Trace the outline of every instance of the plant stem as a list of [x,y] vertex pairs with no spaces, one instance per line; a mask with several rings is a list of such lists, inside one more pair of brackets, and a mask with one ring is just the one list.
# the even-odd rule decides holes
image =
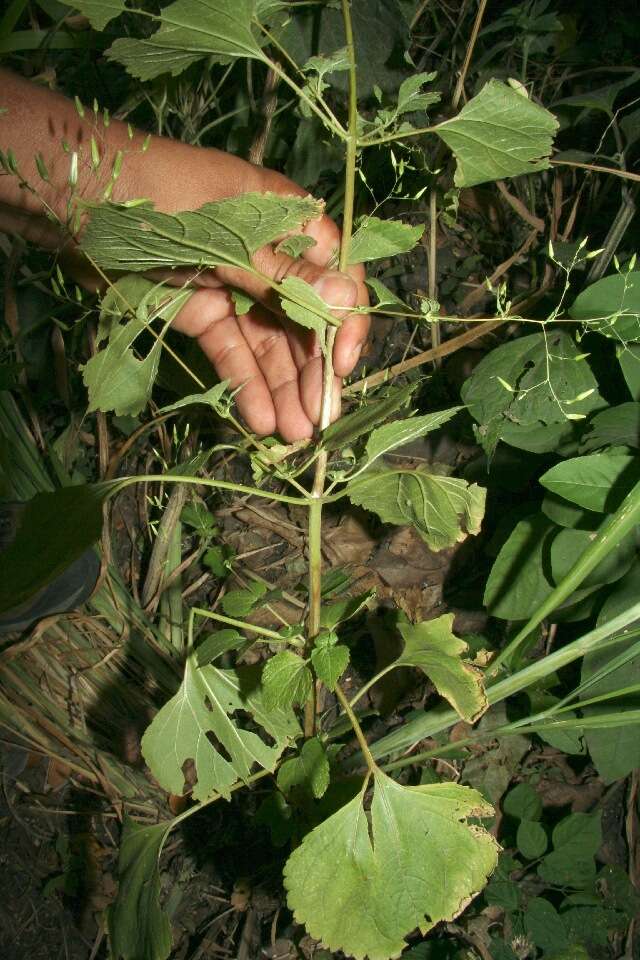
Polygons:
[[309,501],[305,498],[276,493],[226,481],[184,475],[168,474],[144,475],[120,478],[114,481],[106,481],[114,486],[113,494],[134,483],[143,482],[184,483],[199,486],[203,486],[222,489],[298,506],[305,506]]
[[[357,147],[357,100],[356,63],[349,0],[341,0],[349,66],[349,99],[345,165],[345,193],[339,269],[344,272],[348,268],[353,220]],[[322,450],[316,462],[311,501],[309,505],[308,532],[309,558],[309,612],[307,622],[307,647],[311,648],[320,628],[320,618],[322,583],[322,555],[321,548],[323,499],[328,458],[328,451]],[[323,366],[323,384],[319,430],[323,430],[329,425],[331,418],[334,384],[333,351],[336,333],[335,327],[329,327],[327,334],[326,351]],[[316,701],[310,700],[305,710],[305,737],[313,735],[316,725]]]
[[239,629],[257,634],[275,642],[282,643],[287,643],[296,646],[301,646],[303,645],[299,638],[283,638],[278,632],[243,621],[200,608],[194,607],[191,612],[207,619],[211,619]]
[[368,768],[371,773],[375,773],[377,766],[374,760],[363,732],[358,720],[344,692],[338,683],[335,689],[336,696],[348,717],[360,746]]

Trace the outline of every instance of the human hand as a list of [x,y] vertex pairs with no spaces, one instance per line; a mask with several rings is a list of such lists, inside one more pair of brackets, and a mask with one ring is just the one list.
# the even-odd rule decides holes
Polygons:
[[[260,436],[278,432],[287,443],[310,437],[319,419],[322,388],[322,359],[316,336],[273,312],[278,302],[269,284],[238,268],[221,267],[203,272],[173,271],[162,278],[176,284],[190,280],[200,288],[189,300],[173,322],[174,328],[196,339],[221,379],[229,380],[231,389],[240,388],[235,403],[250,429]],[[136,161],[119,187],[119,195],[148,197],[163,213],[197,208],[207,202],[252,191],[305,196],[305,192],[284,176],[213,149],[198,148],[155,137],[147,153]],[[340,246],[340,233],[335,223],[326,215],[303,228],[317,242],[297,260],[276,251],[270,244],[255,255],[254,264],[261,273],[279,282],[294,275],[313,285],[327,304],[337,309],[368,304],[363,267],[354,265],[347,276],[326,268]],[[344,309],[333,312],[343,320],[336,337],[333,358],[335,377],[332,419],[340,414],[340,378],[349,375],[356,363],[368,332],[370,318],[363,314],[345,314]],[[230,286],[244,291],[258,303],[246,315],[236,317]]]

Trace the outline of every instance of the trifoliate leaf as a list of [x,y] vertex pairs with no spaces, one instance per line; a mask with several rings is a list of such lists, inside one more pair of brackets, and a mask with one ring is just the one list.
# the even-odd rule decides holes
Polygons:
[[291,651],[284,650],[274,655],[265,664],[262,678],[264,703],[267,710],[288,708],[296,704],[304,704],[308,699],[311,693],[313,684],[313,677],[304,659]]
[[349,263],[354,264],[372,260],[390,257],[410,251],[418,242],[424,231],[424,224],[413,226],[397,221],[385,220],[372,216],[367,216],[360,220],[351,242],[349,253]]
[[223,597],[221,603],[224,613],[232,617],[242,619],[248,615],[267,592],[267,586],[258,581],[253,581],[244,589],[238,589],[227,592]]
[[365,437],[372,429],[385,420],[392,414],[408,403],[419,384],[415,382],[401,388],[392,388],[387,390],[384,396],[367,402],[357,410],[342,417],[326,428],[323,434],[323,444],[330,451],[339,449]]
[[[322,317],[327,315],[328,306],[311,286],[299,277],[286,277],[281,284],[282,296],[281,305],[286,315],[297,324],[315,331],[324,353],[327,321]],[[295,297],[297,303],[288,297]]]
[[328,633],[319,635],[311,655],[311,659],[318,678],[333,692],[338,681],[346,669],[350,658],[349,649],[344,645],[337,643],[337,635],[333,633]]
[[481,672],[469,662],[462,659],[462,655],[468,651],[467,644],[454,635],[452,630],[454,614],[446,614],[438,618],[413,625],[402,623],[397,625],[405,644],[403,652],[395,662],[394,666],[412,666],[421,669],[430,679],[439,694],[447,700],[465,721],[474,722],[484,713],[488,706]]
[[[160,28],[146,39],[123,38],[116,40],[107,53],[108,57],[121,63],[131,75],[142,80],[148,80],[168,72],[176,76],[193,63],[208,56],[219,62],[228,62],[229,58],[265,59],[250,27],[255,5],[253,0],[178,0],[162,10],[159,16]],[[87,0],[74,1],[74,5],[85,13],[84,4]],[[97,4],[97,0],[88,0],[88,8]]]
[[406,945],[404,938],[418,926],[424,932],[443,920],[451,920],[461,912],[485,884],[497,861],[498,846],[493,838],[480,827],[467,825],[466,818],[491,815],[492,810],[477,791],[454,784],[436,784],[405,788],[377,770],[369,825],[361,794],[308,834],[289,858],[284,873],[289,905],[298,922],[304,923],[311,936],[323,942],[328,949],[371,960],[387,960],[398,956]]
[[498,80],[492,79],[482,89],[479,94],[467,103],[457,116],[440,124],[434,129],[454,153],[457,163],[454,183],[459,187],[467,187],[482,183],[547,169],[558,122],[553,115]]
[[381,456],[418,438],[438,428],[449,420],[462,409],[461,405],[450,409],[398,421],[394,421],[376,429],[371,433],[366,446],[366,458],[368,462],[372,463]]
[[[99,344],[108,339],[106,347],[94,355],[83,367],[83,380],[89,392],[89,411],[115,412],[119,416],[135,416],[143,410],[149,401],[159,366],[162,342],[168,326],[195,291],[156,284],[141,277],[126,277],[116,283],[103,299],[97,340]],[[150,329],[151,322],[156,318],[165,322],[145,357],[140,360],[134,353],[139,336]]]
[[[142,753],[154,776],[166,790],[174,794],[182,794],[185,780],[184,765],[187,760],[193,761],[197,778],[193,791],[194,800],[203,801],[216,792],[228,798],[231,786],[239,780],[246,782],[256,764],[263,769],[273,770],[281,753],[300,731],[293,713],[279,710],[276,705],[267,707],[261,691],[261,669],[259,665],[228,670],[220,670],[210,665],[198,667],[194,654],[186,660],[184,679],[176,695],[161,708],[142,738]],[[247,712],[276,743],[268,747],[255,732],[241,728],[233,714],[237,711]],[[216,747],[218,742],[226,755]]]
[[467,535],[479,533],[484,510],[486,491],[475,484],[468,484],[465,480],[430,473],[428,469],[404,470],[374,467],[347,486],[347,493],[352,503],[376,513],[383,522],[401,525],[412,525],[432,550],[444,549],[464,540]]
[[251,255],[266,244],[322,215],[323,204],[310,197],[289,197],[266,193],[250,193],[206,204],[194,212],[167,214],[155,211],[149,203],[136,207],[107,203],[94,208],[81,243],[82,248],[103,270],[121,270],[140,272],[156,268],[199,265],[205,267],[227,265],[245,268],[251,264]]
[[221,416],[224,416],[226,412],[226,405],[221,402],[229,385],[229,381],[227,380],[214,385],[212,388],[199,394],[195,394],[184,397],[170,405],[160,408],[159,413],[162,414],[176,411],[189,406],[202,404],[208,406]]
[[171,927],[168,915],[159,907],[160,881],[158,862],[163,845],[172,826],[172,822],[163,822],[150,826],[140,825],[126,816],[124,822],[118,864],[119,887],[117,897],[107,914],[111,953],[114,960],[167,960],[172,949]]
[[288,794],[294,787],[301,787],[316,798],[321,798],[328,788],[330,776],[329,765],[324,746],[317,738],[309,738],[303,745],[299,756],[284,762],[278,771],[277,780],[278,787],[284,794]]

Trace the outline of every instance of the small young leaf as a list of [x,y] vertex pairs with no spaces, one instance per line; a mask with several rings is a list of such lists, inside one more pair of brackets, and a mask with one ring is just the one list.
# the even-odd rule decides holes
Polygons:
[[385,220],[372,216],[366,216],[360,221],[352,239],[349,252],[349,262],[353,264],[390,257],[408,252],[418,243],[424,231],[424,224],[413,226],[397,221]]
[[503,802],[503,812],[507,815],[520,820],[538,821],[542,814],[542,802],[538,794],[529,783],[519,783],[505,795]]
[[400,623],[398,627],[405,644],[403,652],[395,662],[394,666],[411,666],[419,668],[429,677],[439,694],[448,700],[461,717],[469,722],[474,722],[484,713],[488,706],[481,672],[470,663],[461,658],[468,648],[466,643],[455,636],[452,630],[454,614],[445,614],[433,620],[423,622],[415,625]]
[[284,794],[288,794],[294,787],[301,787],[316,798],[321,798],[328,788],[330,776],[329,764],[323,744],[315,737],[305,741],[298,757],[285,761],[278,770],[277,781],[278,787]]
[[492,79],[482,89],[479,94],[467,103],[457,116],[438,125],[434,130],[453,151],[457,161],[455,184],[459,187],[468,187],[482,183],[547,169],[558,122],[551,113],[519,94],[498,80]]
[[[196,655],[190,655],[186,661],[184,678],[178,692],[161,708],[142,738],[142,753],[150,769],[163,788],[174,794],[182,794],[185,780],[184,765],[190,758],[194,762],[197,782],[193,788],[193,798],[202,802],[216,792],[228,798],[231,786],[239,780],[247,781],[255,764],[264,769],[273,770],[281,753],[297,736],[300,729],[292,712],[280,710],[274,704],[267,706],[261,691],[261,665],[222,671],[211,665],[198,667]],[[247,711],[276,743],[269,747],[254,731],[241,729],[233,715],[237,711]],[[209,740],[208,733],[214,734],[215,740]],[[216,742],[220,744],[226,755],[217,747]]]
[[332,451],[348,445],[366,436],[372,429],[385,420],[392,414],[408,403],[412,395],[418,387],[418,383],[412,383],[401,388],[392,388],[382,397],[369,401],[357,410],[342,417],[324,430],[323,435],[323,443],[327,450]]
[[224,595],[221,602],[222,608],[224,613],[231,617],[241,619],[247,616],[267,592],[267,587],[262,583],[258,581],[252,581],[247,588],[234,590],[230,591]]
[[161,851],[171,827],[172,822],[163,822],[150,826],[143,826],[125,816],[118,863],[119,888],[116,900],[108,910],[107,917],[112,957],[116,960],[167,960],[172,949],[170,920],[159,904],[160,882],[158,862]]
[[432,550],[444,549],[464,540],[468,534],[478,534],[483,516],[486,491],[475,484],[467,484],[465,480],[430,473],[428,469],[404,470],[380,468],[375,466],[346,486],[347,493],[352,503],[376,513],[384,523],[412,525]]
[[320,626],[325,629],[331,631],[339,624],[357,615],[360,611],[366,607],[369,602],[375,595],[375,591],[371,590],[355,597],[349,597],[330,604],[324,603],[322,605],[320,615]]
[[291,708],[294,704],[303,705],[308,699],[311,694],[313,683],[313,677],[304,659],[292,652],[285,650],[274,655],[266,662],[262,676],[264,704],[267,710]]
[[376,308],[380,310],[398,310],[408,312],[409,310],[408,306],[377,278],[367,278],[366,283],[375,294],[377,298]]
[[[322,315],[328,313],[328,306],[311,286],[299,277],[286,277],[281,284],[281,290],[284,295],[281,300],[281,306],[287,316],[297,324],[315,331],[317,335],[321,346],[324,350],[327,322]],[[293,296],[302,301],[303,305],[288,299],[287,295]]]
[[212,662],[226,652],[230,650],[234,650],[251,643],[237,631],[231,628],[227,628],[215,632],[207,636],[204,640],[200,642],[196,648],[196,658],[199,668]]
[[405,945],[404,937],[418,926],[424,933],[443,919],[452,920],[482,888],[497,863],[497,842],[479,826],[468,827],[466,818],[490,815],[492,811],[476,791],[454,784],[439,784],[405,788],[377,770],[369,826],[362,793],[305,836],[287,862],[284,873],[289,905],[298,922],[304,923],[311,936],[323,942],[332,951],[339,950],[358,959],[383,960],[399,955]]
[[461,405],[449,409],[412,418],[389,423],[377,428],[371,433],[366,446],[366,457],[369,463],[372,463],[381,456],[418,438],[438,428],[447,422],[461,410]]
[[159,409],[158,413],[162,414],[176,411],[189,406],[201,404],[208,406],[216,412],[219,416],[224,416],[226,411],[225,405],[221,401],[229,385],[229,381],[227,380],[216,384],[208,390],[202,393],[186,396],[175,402]]
[[333,691],[338,681],[348,666],[350,656],[348,647],[337,643],[338,637],[332,633],[320,634],[311,655],[311,659],[318,678],[327,686],[329,690]]
[[398,93],[397,114],[401,115],[407,112],[414,112],[426,109],[441,99],[441,95],[438,91],[422,92],[422,88],[425,84],[433,82],[437,75],[434,71],[429,73],[419,73],[406,79],[401,83]]

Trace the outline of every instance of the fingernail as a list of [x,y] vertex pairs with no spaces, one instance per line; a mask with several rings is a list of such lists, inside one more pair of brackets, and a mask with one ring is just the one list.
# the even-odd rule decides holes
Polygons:
[[312,285],[323,300],[330,306],[354,306],[357,299],[357,285],[351,278],[337,271],[326,271]]

